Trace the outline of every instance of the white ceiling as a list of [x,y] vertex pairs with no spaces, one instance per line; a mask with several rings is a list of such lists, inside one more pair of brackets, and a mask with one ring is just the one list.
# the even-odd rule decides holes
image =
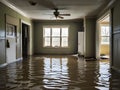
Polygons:
[[[9,6],[12,7],[17,8],[17,10],[18,12],[22,11],[22,15],[23,14],[32,19],[49,20],[53,20],[55,19],[53,15],[52,15],[54,11],[53,7],[54,8],[58,8],[61,15],[62,14],[71,14],[71,16],[64,16],[64,20],[73,19],[77,19],[82,18],[86,16],[92,16],[97,14],[95,13],[98,13],[100,8],[102,7],[102,8],[106,5],[106,1],[107,3],[112,0],[1,0],[5,3],[9,3]],[[37,3],[36,5],[32,6],[29,2],[29,1],[33,1]],[[18,10],[19,8],[19,11]]]

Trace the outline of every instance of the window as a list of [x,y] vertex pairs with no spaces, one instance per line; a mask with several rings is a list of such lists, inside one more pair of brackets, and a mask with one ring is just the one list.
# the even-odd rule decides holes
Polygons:
[[109,26],[101,26],[101,44],[109,44]]
[[56,47],[54,48],[59,47],[68,47],[68,27],[44,27],[43,30],[43,35],[44,47]]

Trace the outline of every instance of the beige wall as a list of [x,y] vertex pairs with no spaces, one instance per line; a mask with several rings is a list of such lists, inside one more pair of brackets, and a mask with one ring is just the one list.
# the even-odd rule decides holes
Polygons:
[[2,64],[6,63],[6,38],[5,31],[6,33],[6,29],[5,25],[6,27],[6,22],[8,22],[14,24],[15,24],[14,20],[17,20],[16,27],[17,25],[17,58],[21,58],[21,20],[23,20],[29,23],[31,23],[31,20],[29,18],[25,17],[22,15],[13,10],[5,5],[1,3],[0,4],[0,64]]
[[[111,64],[111,67],[116,70],[119,71],[120,71],[120,12],[119,14],[120,10],[120,0],[116,0],[115,3],[113,3],[110,7],[108,6],[110,8],[107,8],[103,11],[105,12],[101,14],[103,15],[100,14],[98,18],[98,19],[102,16],[107,12],[108,12],[109,9],[110,11],[110,21],[111,19],[110,23],[111,27],[110,40],[111,40],[110,43],[110,49],[111,47],[110,53],[111,57],[110,55],[111,59],[110,58],[111,62],[110,60]],[[97,41],[99,39],[96,39],[96,43]],[[96,44],[98,47],[97,43]],[[97,46],[97,48],[96,51],[98,48]]]
[[105,45],[105,43],[103,46],[103,43],[100,47],[100,54],[110,55],[109,54],[109,45]]
[[91,18],[87,17],[89,18],[85,17],[84,21],[85,23],[84,22],[85,32],[85,36],[84,34],[85,41],[84,45],[85,45],[84,49],[85,57],[91,57],[95,58],[95,35],[96,23],[96,19],[95,18]]
[[[34,53],[37,54],[76,54],[78,51],[78,31],[82,30],[80,29],[83,28],[83,20],[60,20],[62,21],[56,20],[58,21],[54,20],[56,21],[34,21]],[[43,26],[44,26],[46,25],[65,25],[69,26],[69,40],[68,44],[69,42],[69,47],[67,48],[47,48],[43,47]]]
[[112,13],[113,21],[112,26],[113,24],[113,54],[112,67],[118,70],[120,70],[120,0],[116,0],[118,1],[116,2],[114,7],[112,9]]

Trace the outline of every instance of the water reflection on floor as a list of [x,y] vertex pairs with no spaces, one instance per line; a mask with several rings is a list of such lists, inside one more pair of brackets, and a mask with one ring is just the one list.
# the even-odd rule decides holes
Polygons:
[[86,61],[83,57],[79,58],[75,56],[61,56],[53,55],[55,56],[50,56],[46,55],[48,56],[37,56],[31,57],[28,59],[24,59],[23,61],[19,61],[15,63],[9,64],[8,66],[1,68],[0,69],[0,90],[120,90],[120,74],[119,74],[114,71],[110,70],[109,63],[109,61],[104,59],[105,60],[96,61],[94,60],[90,61]]

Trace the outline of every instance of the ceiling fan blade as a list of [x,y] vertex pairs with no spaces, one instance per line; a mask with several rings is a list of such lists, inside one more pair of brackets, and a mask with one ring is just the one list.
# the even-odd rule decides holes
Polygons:
[[57,16],[58,18],[63,19],[65,18],[61,16]]
[[50,0],[39,0],[39,5],[40,5],[53,10],[53,9],[57,8],[55,4]]
[[58,15],[65,16],[70,16],[70,14],[60,14]]

